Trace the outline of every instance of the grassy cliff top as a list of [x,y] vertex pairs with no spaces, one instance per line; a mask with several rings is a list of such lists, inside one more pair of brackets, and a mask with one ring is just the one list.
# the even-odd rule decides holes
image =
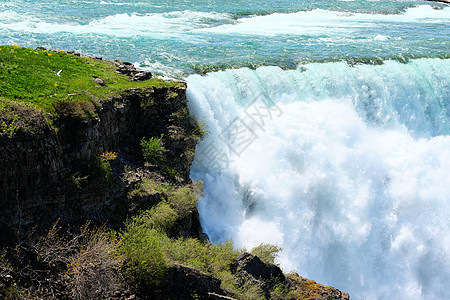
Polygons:
[[[153,78],[143,81],[132,81],[128,76],[117,73],[117,66],[111,61],[106,61],[70,54],[63,51],[48,51],[44,49],[23,48],[15,46],[0,46],[0,108],[10,101],[19,102],[41,108],[47,112],[54,113],[54,106],[57,100],[82,101],[101,101],[117,94],[129,88],[146,87],[166,85],[177,85],[178,83],[169,83],[157,78]],[[95,78],[101,78],[102,84],[94,81]]]

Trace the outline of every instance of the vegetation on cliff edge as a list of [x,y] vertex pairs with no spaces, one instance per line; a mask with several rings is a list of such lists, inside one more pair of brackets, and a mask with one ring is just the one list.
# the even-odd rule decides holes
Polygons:
[[[81,101],[101,101],[132,87],[144,87],[166,85],[177,85],[178,83],[168,82],[155,78],[143,81],[133,81],[127,76],[116,72],[117,66],[112,62],[71,54],[64,51],[48,51],[44,49],[23,48],[15,46],[0,46],[0,108],[5,100],[18,101],[31,104],[53,113],[55,104],[58,100]],[[102,83],[93,80],[96,78],[102,79]]]
[[99,106],[102,101],[118,95],[131,88],[144,88],[164,86],[176,86],[180,83],[172,82],[167,82],[157,78],[152,78],[141,81],[134,81],[128,76],[118,72],[118,66],[114,62],[66,52],[61,50],[51,51],[41,48],[33,49],[14,46],[0,46],[0,136],[13,137],[19,129],[23,131],[34,132],[43,124],[50,123],[53,118],[58,116],[88,119],[95,116],[95,108]]

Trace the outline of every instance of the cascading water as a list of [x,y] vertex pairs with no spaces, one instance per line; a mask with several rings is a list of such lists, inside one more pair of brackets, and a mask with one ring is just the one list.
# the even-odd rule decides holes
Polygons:
[[282,70],[277,67],[220,71],[203,77],[196,75],[188,77],[189,104],[192,111],[208,125],[209,135],[198,144],[191,177],[205,181],[205,195],[199,204],[202,225],[213,241],[233,239],[237,246],[250,248],[262,242],[278,244],[284,248],[278,260],[285,271],[296,270],[303,275],[349,292],[354,299],[450,299],[450,261],[450,60],[436,59],[417,59],[404,64],[388,60],[381,66],[336,63],[308,64],[293,70]]

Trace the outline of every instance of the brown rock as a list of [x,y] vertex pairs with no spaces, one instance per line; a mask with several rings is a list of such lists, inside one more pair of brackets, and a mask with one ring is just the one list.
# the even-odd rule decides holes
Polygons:
[[349,294],[341,291],[333,287],[325,286],[314,281],[306,278],[301,277],[297,274],[287,274],[287,280],[291,286],[295,288],[299,295],[300,299],[315,300],[350,300]]

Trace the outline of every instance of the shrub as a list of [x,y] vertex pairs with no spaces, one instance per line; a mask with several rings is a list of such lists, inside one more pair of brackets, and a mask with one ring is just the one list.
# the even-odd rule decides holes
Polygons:
[[120,277],[118,275],[119,269],[122,265],[123,260],[122,256],[118,254],[118,241],[115,237],[111,237],[104,226],[97,228],[89,229],[85,225],[80,234],[80,239],[78,249],[76,253],[68,257],[67,272],[66,282],[73,299],[96,299],[113,296],[116,292],[121,290],[122,284]]
[[80,175],[80,172],[76,172],[76,173],[70,175],[70,179],[72,183],[77,189],[81,189],[82,182],[86,181],[88,179],[89,175],[83,176]]
[[149,210],[143,212],[139,215],[133,218],[134,226],[142,226],[150,229],[154,229],[160,232],[166,232],[172,228],[176,221],[178,217],[177,213],[164,201],[159,203],[154,207]]
[[95,116],[95,107],[93,103],[89,101],[84,101],[78,100],[74,101],[66,100],[57,100],[54,104],[54,108],[57,115],[61,118],[67,118],[80,120],[84,120],[89,119]]
[[192,131],[191,135],[197,138],[198,139],[202,139],[208,135],[209,133],[208,126],[206,122],[201,119],[197,118],[192,118],[191,121],[192,122],[195,129]]
[[179,172],[177,170],[173,169],[167,169],[166,172],[171,178],[176,179],[177,175],[179,177],[181,176]]
[[110,161],[116,160],[117,156],[118,155],[114,152],[107,152],[100,154],[97,158],[97,165],[98,169],[97,169],[99,177],[107,183],[110,184],[112,183],[112,177],[113,173]]
[[240,292],[240,299],[245,300],[263,300],[267,299],[264,290],[258,285],[247,282],[241,287]]
[[160,138],[152,137],[147,140],[144,136],[140,142],[141,147],[144,158],[146,162],[151,163],[156,163],[160,162],[163,158],[164,154],[166,150],[162,145],[161,141],[164,135],[162,134]]
[[[177,210],[170,204],[164,201],[153,208],[143,212],[139,215],[134,217],[127,222],[125,230],[122,234],[122,252],[127,259],[125,274],[134,284],[158,284],[163,277],[167,268],[175,263],[193,267],[202,272],[226,279],[229,286],[233,285],[234,278],[230,271],[231,265],[238,254],[239,250],[234,250],[232,242],[215,245],[193,238],[183,238],[175,239],[167,237],[167,233],[180,216],[178,210],[186,204],[180,205]],[[189,189],[185,190],[181,188],[174,192],[180,197],[186,193],[195,196]]]
[[198,203],[198,198],[194,192],[193,192],[189,186],[183,186],[174,191],[169,194],[168,198],[168,202],[174,209],[181,219],[187,216],[192,213],[192,212],[196,207],[197,201]]
[[136,285],[142,284],[147,285],[158,284],[166,273],[166,265],[165,256],[160,241],[161,237],[163,234],[154,229],[147,228],[138,224],[132,222],[127,224],[126,230],[122,235],[122,243],[121,252],[126,258],[126,266],[124,270],[124,276]]
[[41,130],[50,124],[44,113],[41,109],[37,108],[30,104],[18,103],[2,99],[0,99],[0,137],[3,136],[9,138],[14,138],[18,132],[29,132],[34,133]]
[[278,283],[273,286],[270,291],[270,299],[276,300],[287,299],[304,299],[294,288],[284,284]]
[[3,121],[0,125],[0,136],[3,135],[9,138],[13,138],[19,128],[19,126],[15,125],[16,122],[18,117],[17,114],[15,114],[13,119],[7,125],[7,123]]
[[[52,272],[62,279],[61,281],[67,288],[67,292],[75,299],[98,299],[110,297],[122,289],[122,280],[118,273],[123,263],[123,259],[118,251],[119,243],[118,239],[111,235],[105,226],[95,227],[91,227],[89,222],[82,226],[77,233],[69,233],[61,234],[57,221],[45,237],[38,238],[31,246],[32,250],[36,255],[39,265],[47,266]],[[54,281],[47,278],[39,284],[45,284],[48,290],[52,285],[59,286],[59,280]]]
[[255,255],[259,257],[264,263],[269,264],[275,264],[275,259],[280,251],[282,250],[282,248],[276,245],[269,244],[265,243],[261,243],[261,244],[253,248],[250,252]]

